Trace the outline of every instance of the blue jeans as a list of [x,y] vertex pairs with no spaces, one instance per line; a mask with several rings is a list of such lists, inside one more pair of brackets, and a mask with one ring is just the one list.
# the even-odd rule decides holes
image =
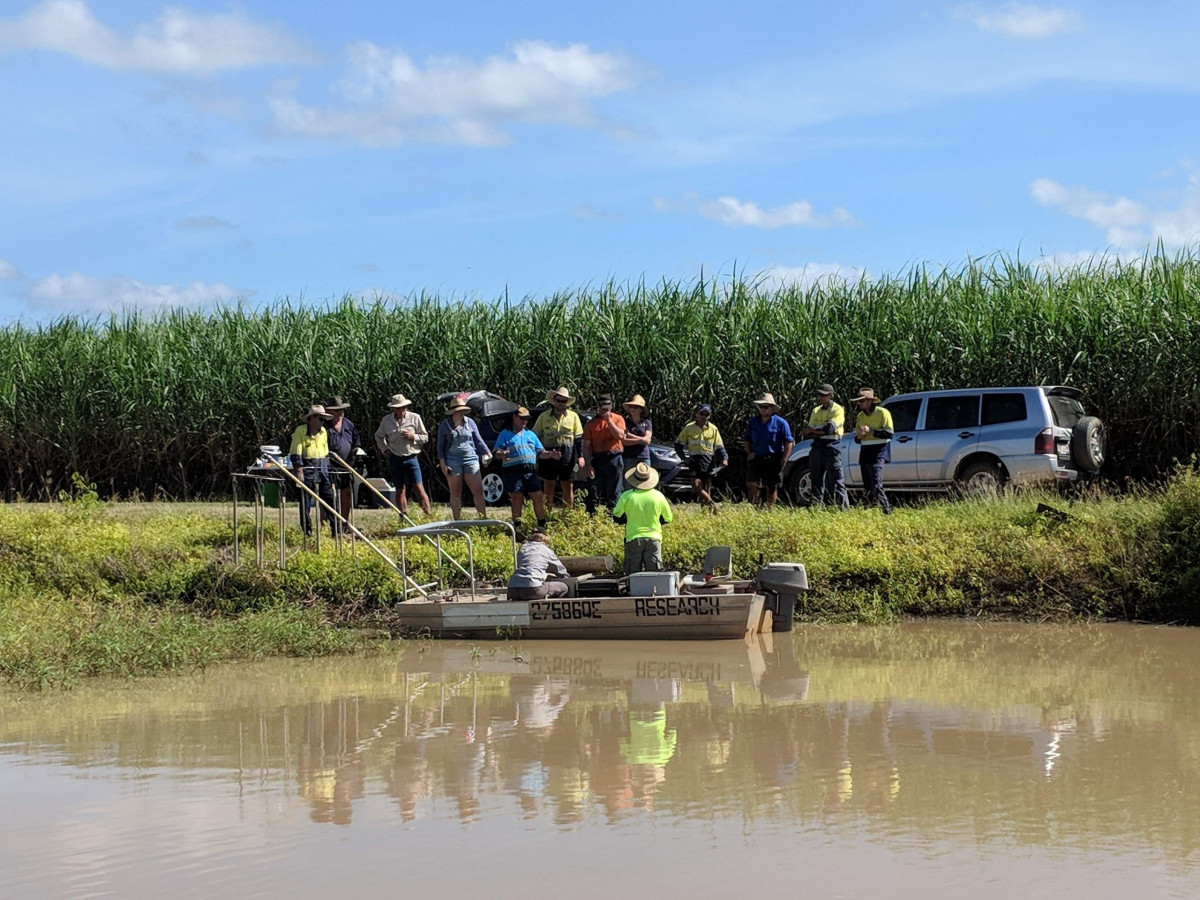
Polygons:
[[810,474],[815,505],[822,505],[827,502],[827,497],[842,509],[849,509],[849,497],[845,486],[840,447],[835,444],[818,440],[813,443],[809,458]]
[[466,474],[477,474],[481,471],[478,455],[473,448],[464,450],[452,445],[446,454],[445,463],[449,468],[452,475],[459,476]]
[[592,467],[594,471],[586,503],[588,513],[594,515],[601,502],[611,513],[617,502],[622,474],[623,455],[619,452],[601,452],[592,454]]

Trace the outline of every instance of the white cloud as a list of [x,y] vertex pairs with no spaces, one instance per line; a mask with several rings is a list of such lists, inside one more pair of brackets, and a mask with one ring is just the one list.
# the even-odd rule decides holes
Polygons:
[[772,229],[782,227],[806,227],[813,228],[846,227],[858,224],[850,212],[843,207],[835,207],[830,214],[818,214],[808,201],[799,201],[775,207],[764,208],[752,201],[743,201],[731,196],[725,196],[712,200],[705,200],[689,192],[682,201],[659,197],[654,199],[656,210],[665,211],[693,213],[731,227],[755,227],[763,229]]
[[1055,7],[1048,7],[1012,2],[998,8],[988,10],[978,6],[961,7],[957,12],[958,17],[969,20],[982,30],[1018,40],[1038,40],[1077,30],[1082,26],[1082,19],[1078,11]]
[[17,267],[7,260],[0,258],[0,280],[19,280],[23,278],[22,274]]
[[234,300],[250,296],[253,292],[238,289],[223,283],[205,283],[196,281],[189,284],[149,283],[123,276],[100,277],[73,273],[65,276],[53,275],[32,282],[27,292],[31,305],[42,311],[84,314],[136,309],[150,311],[169,308],[209,306],[222,301]]
[[581,43],[558,48],[538,40],[514,44],[507,55],[490,57],[478,62],[452,57],[432,59],[422,68],[402,52],[388,50],[366,41],[350,46],[352,77],[340,84],[343,105],[323,107],[307,106],[290,96],[278,96],[271,102],[278,128],[314,138],[341,140],[373,146],[390,146],[413,141],[490,146],[505,144],[512,139],[503,126],[517,122],[549,123],[592,128],[598,123],[591,101],[632,87],[636,78],[634,65],[622,55],[592,51]]
[[1067,187],[1049,178],[1038,178],[1030,186],[1032,197],[1041,205],[1060,209],[1068,215],[1082,220],[1103,231],[1108,246],[1120,250],[1136,250],[1161,241],[1168,249],[1191,246],[1200,241],[1200,173],[1193,172],[1176,208],[1154,208],[1126,197],[1101,193],[1082,186]]
[[851,283],[870,275],[865,269],[833,263],[810,263],[800,266],[773,265],[758,272],[752,280],[768,288],[793,286],[803,290],[807,290],[821,283],[827,284],[832,281]]
[[234,228],[231,222],[209,215],[196,217],[188,217],[175,224],[175,228],[179,230],[208,230],[215,229]]
[[271,64],[315,61],[315,55],[278,26],[256,24],[240,12],[204,15],[178,7],[167,7],[156,22],[140,24],[131,36],[122,36],[95,17],[84,0],[40,0],[20,19],[0,19],[0,52],[18,49],[45,50],[64,53],[88,63],[114,69],[207,75],[216,71]]

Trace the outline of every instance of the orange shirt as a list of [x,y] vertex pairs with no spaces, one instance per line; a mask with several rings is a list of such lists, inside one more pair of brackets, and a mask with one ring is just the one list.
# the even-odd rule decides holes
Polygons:
[[584,429],[583,440],[589,443],[593,452],[610,452],[623,450],[622,438],[616,435],[610,425],[614,425],[622,432],[625,428],[625,422],[622,416],[616,413],[612,413],[608,422],[597,416],[590,421]]

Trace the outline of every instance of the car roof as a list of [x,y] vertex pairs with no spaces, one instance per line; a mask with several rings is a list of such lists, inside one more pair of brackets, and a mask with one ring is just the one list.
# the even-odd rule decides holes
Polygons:
[[1048,395],[1059,395],[1072,397],[1077,399],[1083,397],[1083,392],[1079,388],[1068,386],[1038,385],[1030,386],[969,387],[911,392],[892,396],[883,402],[883,406],[896,401],[927,397],[948,396],[954,396],[968,394],[981,394],[1010,393],[1018,391],[1040,391]]

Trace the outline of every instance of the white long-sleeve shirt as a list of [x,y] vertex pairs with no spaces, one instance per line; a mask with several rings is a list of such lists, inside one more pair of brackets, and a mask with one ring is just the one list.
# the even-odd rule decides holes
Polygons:
[[[403,417],[399,420],[391,413],[384,417],[375,433],[375,443],[381,455],[388,451],[394,456],[405,457],[418,455],[429,440],[429,436],[421,416],[406,409]],[[416,435],[412,441],[400,434],[404,428],[411,428]]]

